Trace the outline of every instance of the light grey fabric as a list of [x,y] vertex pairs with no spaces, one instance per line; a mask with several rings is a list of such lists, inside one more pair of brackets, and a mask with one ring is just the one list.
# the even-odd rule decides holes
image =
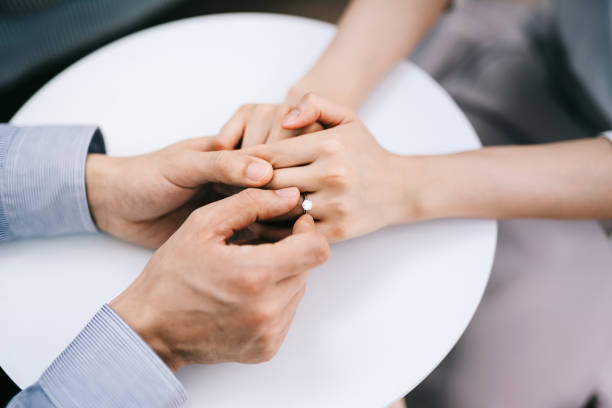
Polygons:
[[16,395],[9,404],[7,408],[24,408],[28,407],[47,408],[121,408],[125,407],[144,408],[174,408],[183,406],[187,398],[186,392],[180,382],[156,354],[109,306],[105,305],[91,320],[83,330],[42,375],[38,382]]
[[97,126],[50,126],[16,127],[0,123],[0,241],[97,231],[90,214],[85,189],[85,161],[88,152],[99,153],[104,152],[104,143]]
[[[462,339],[436,370],[406,398],[409,407],[462,408],[526,408],[579,407],[596,400],[599,408],[612,408],[612,249],[600,226],[595,221],[512,220],[500,222],[498,242],[491,278],[482,302]],[[543,48],[555,46],[554,31],[533,31],[533,21],[547,21],[518,5],[472,2],[448,15],[426,43],[412,58],[435,76],[465,111],[484,144],[534,143],[599,136],[604,129],[579,107],[583,101],[572,99],[566,88],[567,84],[557,75],[562,59],[555,60],[555,54],[543,55]]]
[[610,318],[612,307],[612,250],[598,223],[586,221],[512,220],[499,222],[498,248],[491,277],[483,299],[469,327],[459,342],[438,368],[407,397],[408,408],[554,408],[558,407],[579,408],[595,397],[598,402],[597,408],[612,408],[612,382],[610,377],[612,365],[612,325]]

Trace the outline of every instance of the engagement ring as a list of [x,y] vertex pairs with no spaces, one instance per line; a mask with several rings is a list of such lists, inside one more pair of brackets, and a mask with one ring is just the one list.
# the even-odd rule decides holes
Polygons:
[[303,212],[304,214],[312,209],[313,204],[311,200],[309,200],[307,194],[303,193],[303,200],[302,204]]

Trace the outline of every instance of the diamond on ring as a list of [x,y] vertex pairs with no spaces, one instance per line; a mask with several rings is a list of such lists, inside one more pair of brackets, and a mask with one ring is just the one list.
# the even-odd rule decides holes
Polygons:
[[312,201],[306,198],[305,198],[303,202],[302,203],[302,207],[305,213],[306,212],[311,210],[313,205]]

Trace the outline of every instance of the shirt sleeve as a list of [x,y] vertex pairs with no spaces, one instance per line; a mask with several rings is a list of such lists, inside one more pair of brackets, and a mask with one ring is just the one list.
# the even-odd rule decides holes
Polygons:
[[612,142],[612,130],[604,132],[602,134],[603,137],[608,139],[608,140]]
[[92,319],[83,330],[42,375],[38,382],[17,394],[6,408],[41,407],[39,408],[106,408],[133,407],[153,408],[180,407],[186,402],[187,396],[183,386],[157,355],[109,306],[105,305]]
[[104,153],[105,149],[102,134],[96,126],[53,126],[17,127],[0,123],[0,241],[86,232],[93,232],[97,230],[91,216],[88,205],[85,186],[85,164],[87,153]]

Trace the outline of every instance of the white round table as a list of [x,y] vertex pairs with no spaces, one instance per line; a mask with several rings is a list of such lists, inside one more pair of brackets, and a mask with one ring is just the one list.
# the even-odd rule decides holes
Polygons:
[[[480,220],[443,220],[389,228],[333,247],[330,261],[312,273],[307,291],[285,343],[273,361],[258,365],[226,364],[188,367],[177,374],[190,395],[189,407],[335,407],[383,407],[410,391],[434,369],[461,336],[481,299],[491,269],[496,239],[496,222]],[[334,34],[333,25],[296,17],[250,13],[206,16],[161,25],[129,36],[100,49],[71,66],[43,87],[13,118],[13,124],[101,124],[110,154],[125,155],[150,151],[183,138],[215,133],[240,105],[249,102],[280,102],[289,86],[314,62]],[[99,234],[2,244],[0,253],[0,365],[21,388],[30,385],[74,337],[103,303],[108,302],[136,277],[152,253]],[[430,77],[409,62],[404,62],[379,86],[360,111],[363,120],[386,148],[402,154],[443,153],[480,147],[474,131],[452,100]]]

